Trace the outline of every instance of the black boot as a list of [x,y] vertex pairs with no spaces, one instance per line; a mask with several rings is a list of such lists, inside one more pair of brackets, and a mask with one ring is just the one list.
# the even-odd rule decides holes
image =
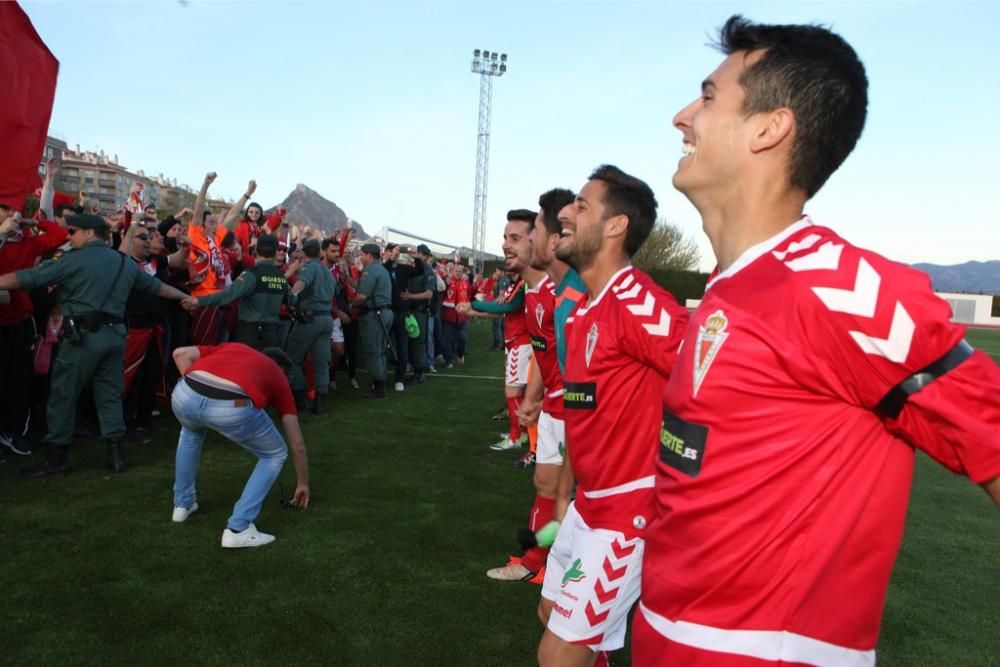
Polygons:
[[414,372],[414,374],[408,377],[404,380],[404,384],[408,385],[421,384],[425,382],[425,377],[423,371],[419,370]]
[[365,396],[365,398],[386,398],[387,394],[386,395],[385,380],[375,380],[372,388]]
[[298,412],[304,412],[307,408],[307,400],[306,393],[301,390],[293,390],[293,395],[296,407]]
[[69,468],[67,464],[68,455],[68,448],[65,446],[47,445],[46,451],[45,464],[39,467],[22,469],[19,473],[21,477],[26,479],[41,478],[52,476],[64,476],[69,472]]
[[125,469],[125,463],[123,451],[123,439],[119,437],[117,438],[109,438],[107,441],[107,458],[106,467],[115,473],[122,473]]
[[324,414],[324,402],[326,397],[325,393],[316,392],[313,404],[312,409],[313,414],[320,415]]

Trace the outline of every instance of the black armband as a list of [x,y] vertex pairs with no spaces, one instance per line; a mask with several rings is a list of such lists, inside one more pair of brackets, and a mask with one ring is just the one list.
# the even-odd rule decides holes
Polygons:
[[961,342],[941,358],[920,371],[906,378],[887,393],[875,408],[875,412],[883,418],[897,418],[909,397],[918,392],[938,378],[949,372],[959,365],[972,354],[973,348],[963,339]]

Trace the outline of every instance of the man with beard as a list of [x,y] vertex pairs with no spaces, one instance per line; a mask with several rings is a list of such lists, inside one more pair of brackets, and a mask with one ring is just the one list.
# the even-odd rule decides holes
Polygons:
[[[552,520],[556,496],[565,449],[565,439],[563,419],[563,382],[557,357],[555,322],[555,284],[549,273],[550,267],[560,280],[568,267],[552,255],[560,234],[559,211],[574,200],[574,194],[567,190],[553,190],[542,195],[539,200],[540,210],[527,238],[530,271],[521,272],[527,283],[525,300],[526,320],[533,350],[532,371],[518,417],[525,426],[538,422],[537,458],[533,478],[536,494],[529,516],[528,526],[534,533]],[[524,580],[542,583],[549,548],[536,546],[527,550],[521,558],[511,557],[506,566],[489,570],[487,576],[494,579],[509,580]]]
[[562,523],[548,557],[539,613],[547,625],[537,652],[540,666],[594,665],[600,652],[614,650],[623,646],[629,610],[638,597],[645,529],[654,518],[653,475],[661,422],[662,397],[687,320],[687,311],[630,262],[655,225],[657,203],[649,185],[607,164],[594,171],[565,216],[558,254],[578,270],[587,288],[587,297],[567,320],[564,406],[567,442],[566,459],[578,484],[574,502],[569,501],[571,489],[560,483],[553,516]]
[[493,451],[502,451],[521,447],[527,440],[527,431],[522,432],[517,413],[528,378],[528,371],[531,359],[531,343],[527,328],[524,300],[525,274],[531,274],[536,282],[544,274],[530,267],[530,244],[528,237],[537,215],[534,211],[524,209],[510,210],[507,215],[508,222],[505,228],[503,249],[507,270],[519,276],[495,302],[478,301],[466,304],[458,308],[458,312],[469,316],[493,319],[504,317],[504,338],[506,349],[506,365],[504,390],[510,431],[500,441],[490,446]]
[[1000,371],[988,355],[969,346],[947,303],[933,294],[927,274],[853,245],[803,214],[806,203],[847,158],[861,135],[867,113],[868,83],[863,64],[845,39],[818,25],[765,25],[733,15],[721,29],[717,44],[725,60],[701,84],[701,94],[672,119],[684,142],[673,183],[697,208],[719,264],[693,317],[666,394],[656,484],[659,518],[648,530],[640,610],[635,616],[632,654],[636,665],[762,666],[780,664],[873,665],[886,589],[902,538],[916,447],[954,472],[966,475],[1000,503]]

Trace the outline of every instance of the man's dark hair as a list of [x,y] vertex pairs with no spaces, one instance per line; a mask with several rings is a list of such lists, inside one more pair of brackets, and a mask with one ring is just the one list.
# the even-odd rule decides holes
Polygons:
[[537,215],[536,212],[526,209],[514,209],[507,212],[507,221],[522,221],[528,223],[529,231],[533,228],[535,219]]
[[653,191],[645,182],[626,173],[612,165],[601,165],[590,175],[589,179],[602,181],[607,189],[603,198],[606,219],[616,215],[624,215],[629,220],[625,240],[625,249],[629,257],[635,254],[650,234],[656,221],[657,203]]
[[149,203],[151,204],[146,205],[144,209],[143,208],[144,213],[146,213],[151,209],[154,211],[158,210],[157,209],[155,204]]
[[221,243],[222,247],[228,249],[233,248],[237,240],[235,235],[232,231],[228,231],[223,238]]
[[864,67],[853,48],[842,38],[824,27],[812,25],[778,25],[756,24],[737,14],[728,19],[720,31],[716,47],[725,54],[763,50],[764,56],[741,74],[740,83],[745,92],[743,111],[747,116],[784,107],[792,111],[796,120],[796,132],[790,158],[789,177],[792,186],[802,189],[811,198],[852,151],[861,135],[865,123],[868,101],[868,83]]
[[54,206],[54,216],[57,218],[61,217],[65,214],[71,215],[75,213],[74,206],[70,204],[58,204]]
[[574,202],[575,198],[575,194],[571,191],[567,189],[556,188],[543,193],[539,198],[538,203],[541,210],[544,226],[548,234],[557,234],[561,233],[561,225],[558,220],[558,214],[564,207]]
[[327,238],[322,240],[321,245],[321,250],[325,253],[331,245],[337,245],[339,250],[339,244],[336,239]]
[[261,350],[261,353],[273,360],[281,368],[283,372],[288,373],[293,366],[292,360],[286,351],[278,347],[268,347]]
[[321,244],[317,243],[306,243],[302,245],[303,254],[311,259],[315,259],[320,256]]

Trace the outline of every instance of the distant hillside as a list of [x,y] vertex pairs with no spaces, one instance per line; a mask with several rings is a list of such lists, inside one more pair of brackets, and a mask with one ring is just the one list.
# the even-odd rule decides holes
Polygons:
[[927,263],[913,264],[914,267],[928,274],[936,291],[947,292],[971,292],[995,294],[1000,294],[1000,260],[993,260],[985,262],[973,261],[955,265],[939,265]]
[[[355,229],[357,238],[361,240],[366,240],[370,237],[359,223],[353,220],[338,206],[303,184],[298,184],[280,205],[288,210],[288,221],[292,223],[301,223],[330,232],[349,224]],[[273,211],[276,207],[272,207],[268,212]]]

